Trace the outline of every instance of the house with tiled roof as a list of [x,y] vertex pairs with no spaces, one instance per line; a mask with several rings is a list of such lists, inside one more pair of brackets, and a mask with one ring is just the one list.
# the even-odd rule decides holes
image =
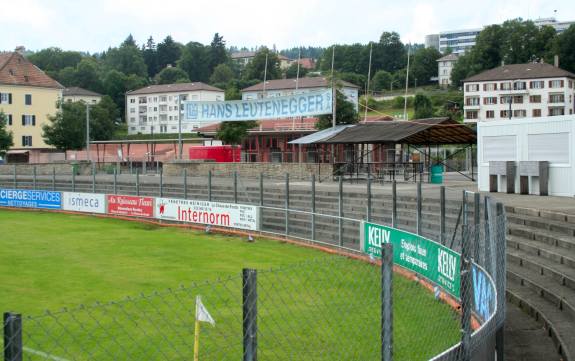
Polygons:
[[49,123],[49,117],[55,115],[58,109],[58,103],[62,96],[62,91],[64,87],[33,64],[28,59],[18,52],[0,53],[0,109],[7,117],[7,128],[13,135],[14,145],[8,153],[23,161],[29,161],[30,150],[48,150],[52,148],[45,143],[42,134],[42,126]]

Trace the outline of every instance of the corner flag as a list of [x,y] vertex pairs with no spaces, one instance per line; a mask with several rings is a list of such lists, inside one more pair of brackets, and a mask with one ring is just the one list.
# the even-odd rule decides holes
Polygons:
[[209,313],[203,304],[201,300],[201,296],[197,295],[196,298],[195,326],[194,339],[194,361],[199,361],[199,342],[200,326],[200,322],[205,322],[209,323],[213,326],[215,326],[215,321]]

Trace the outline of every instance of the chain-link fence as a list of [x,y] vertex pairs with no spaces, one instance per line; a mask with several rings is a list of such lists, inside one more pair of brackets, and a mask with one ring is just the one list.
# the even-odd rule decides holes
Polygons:
[[[110,193],[183,198],[260,205],[260,230],[265,234],[284,236],[358,255],[364,254],[360,230],[366,222],[400,229],[418,237],[409,242],[394,243],[393,258],[396,268],[390,285],[384,274],[391,266],[374,267],[377,255],[363,261],[333,256],[329,258],[272,270],[245,271],[242,275],[208,283],[182,287],[114,302],[52,312],[37,317],[6,314],[4,321],[5,360],[99,360],[118,359],[175,360],[192,359],[196,334],[194,322],[195,298],[199,295],[217,323],[215,327],[201,325],[200,360],[213,360],[277,360],[368,360],[385,359],[388,349],[395,360],[449,360],[494,359],[494,350],[501,351],[505,301],[505,217],[503,206],[477,194],[449,188],[425,189],[420,182],[412,188],[399,187],[395,181],[386,187],[348,186],[340,182],[318,185],[313,178],[309,182],[290,182],[289,177],[270,179],[260,175],[259,179],[196,177],[185,174],[181,177],[163,177],[161,171],[156,177],[123,174],[78,176],[62,174],[43,175],[25,174],[0,178],[0,187],[8,188]],[[412,266],[399,262],[402,253]],[[392,314],[392,323],[383,321]]]

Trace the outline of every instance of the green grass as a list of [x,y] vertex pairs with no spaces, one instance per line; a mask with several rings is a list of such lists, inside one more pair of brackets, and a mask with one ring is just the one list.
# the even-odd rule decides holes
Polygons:
[[[193,313],[195,296],[199,294],[216,321],[216,327],[202,326],[201,360],[239,360],[242,352],[242,294],[240,272],[243,267],[258,268],[258,352],[261,360],[375,360],[379,358],[380,272],[376,266],[277,241],[258,239],[253,244],[239,238],[173,228],[163,228],[131,222],[78,215],[0,210],[0,311],[16,311],[32,317],[24,319],[24,342],[27,347],[68,359],[89,360],[125,359],[144,360],[190,360],[193,341]],[[394,331],[396,360],[415,360],[426,359],[458,341],[458,323],[455,313],[414,282],[395,276],[394,281]],[[27,353],[26,359],[41,360],[45,358]],[[96,301],[107,302],[117,302],[93,305]]]

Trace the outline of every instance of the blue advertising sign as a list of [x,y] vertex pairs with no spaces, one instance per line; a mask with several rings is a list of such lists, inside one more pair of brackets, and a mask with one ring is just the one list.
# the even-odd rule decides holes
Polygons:
[[185,112],[184,120],[189,121],[209,122],[218,121],[239,121],[296,117],[330,114],[332,111],[333,98],[331,89],[328,89],[320,91],[316,91],[286,96],[263,98],[263,99],[228,101],[187,101],[184,103],[185,107]]
[[472,266],[472,270],[473,298],[472,298],[474,313],[480,318],[480,322],[484,323],[496,312],[497,294],[494,282],[484,269],[473,263]]
[[10,207],[31,208],[54,209],[61,209],[61,192],[34,190],[1,189],[0,190],[0,206]]

